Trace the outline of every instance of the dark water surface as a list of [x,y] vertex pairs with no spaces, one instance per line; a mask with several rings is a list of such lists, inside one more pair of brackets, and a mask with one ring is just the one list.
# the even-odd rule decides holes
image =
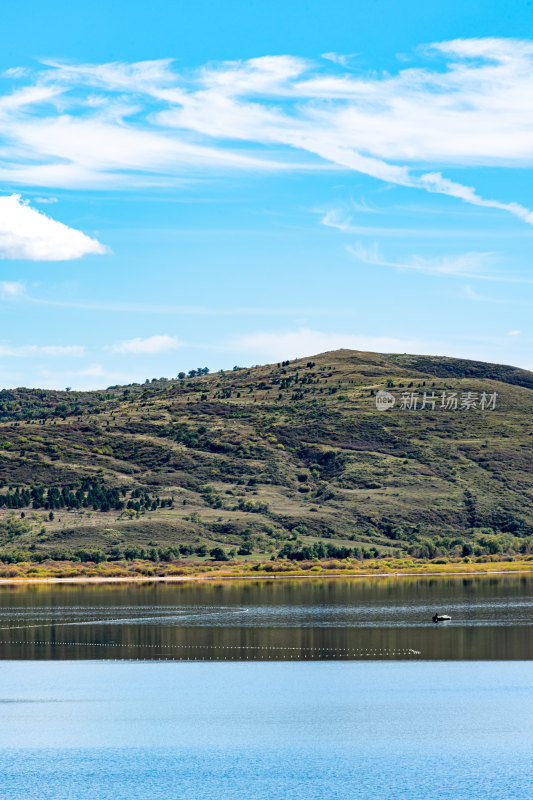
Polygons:
[[531,662],[413,662],[369,661],[238,663],[175,663],[87,661],[28,662],[0,661],[0,796],[9,800],[304,800],[531,800],[533,783],[533,703]]
[[[529,576],[493,578],[414,578],[276,582],[260,581],[196,584],[43,585],[0,587],[0,799],[13,800],[307,800],[531,800],[533,782],[533,579]],[[435,610],[451,614],[452,622],[437,626],[430,620]]]
[[[533,575],[454,578],[368,578],[290,581],[251,581],[187,584],[40,585],[0,587],[0,659],[118,659],[247,660],[403,659],[444,660],[533,660]],[[436,625],[430,620],[435,611],[451,615],[451,622]]]

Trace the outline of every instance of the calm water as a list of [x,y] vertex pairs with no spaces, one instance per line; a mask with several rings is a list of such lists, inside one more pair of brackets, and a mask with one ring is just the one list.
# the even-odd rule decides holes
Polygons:
[[[464,579],[388,579],[152,585],[0,587],[0,797],[12,800],[275,800],[530,800],[533,794],[533,645],[533,581],[529,576]],[[452,622],[436,625],[430,620],[435,610],[451,614]]]
[[1,797],[10,800],[153,800],[168,798],[186,800],[405,800],[531,800],[533,782],[533,706],[531,688],[532,662],[450,662],[362,661],[172,663],[91,661],[0,662],[0,771]]
[[[251,581],[198,584],[137,584],[105,586],[79,586],[75,585],[0,587],[0,659],[77,659],[264,660],[363,660],[367,659],[480,660],[533,660],[533,576],[497,576],[481,578],[405,578],[298,581]],[[451,622],[436,625],[430,620],[435,611],[451,614]]]

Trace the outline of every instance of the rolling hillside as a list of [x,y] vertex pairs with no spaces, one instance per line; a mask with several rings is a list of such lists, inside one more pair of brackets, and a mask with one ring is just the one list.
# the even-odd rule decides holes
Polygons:
[[[294,557],[320,556],[325,547],[330,555],[409,552],[423,557],[443,553],[527,552],[533,532],[532,447],[533,373],[507,366],[438,357],[376,354],[341,350],[294,361],[86,392],[17,389],[0,391],[0,549],[4,554],[20,549],[43,557],[96,548],[114,558],[168,552],[198,558],[216,547],[244,559],[281,553]],[[376,408],[376,395],[381,389],[394,397],[395,405],[383,411]]]

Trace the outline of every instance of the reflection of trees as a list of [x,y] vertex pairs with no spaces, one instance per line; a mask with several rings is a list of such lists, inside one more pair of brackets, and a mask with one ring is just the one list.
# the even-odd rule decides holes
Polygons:
[[[0,627],[14,627],[0,632],[2,658],[40,659],[155,658],[245,660],[265,660],[387,657],[387,651],[420,650],[422,659],[533,659],[533,642],[522,625],[471,624],[468,608],[479,598],[503,601],[531,597],[532,578],[528,576],[452,577],[424,577],[243,581],[172,585],[151,584],[98,586],[7,586],[0,589],[3,618]],[[436,608],[445,612],[451,602],[461,609],[459,620],[452,612],[452,625],[437,627],[430,622]],[[107,620],[104,624],[60,625],[75,620]],[[335,616],[335,609],[342,610],[346,620],[341,626]],[[373,610],[365,625],[361,624],[363,610]]]

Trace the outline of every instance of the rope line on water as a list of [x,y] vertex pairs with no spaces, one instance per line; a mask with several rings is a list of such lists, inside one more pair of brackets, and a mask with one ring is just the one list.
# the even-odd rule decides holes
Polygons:
[[185,611],[178,613],[168,613],[163,610],[159,615],[153,615],[137,617],[110,618],[87,620],[78,620],[67,622],[53,621],[14,626],[1,626],[0,630],[5,631],[40,628],[78,626],[101,625],[109,625],[125,623],[129,624],[150,621],[158,621],[177,620],[182,623],[189,617],[202,619],[203,617],[223,614],[231,612],[236,615],[248,612],[248,608],[241,607],[235,608],[221,607],[210,610],[204,610],[200,613],[195,614],[194,611]]
[[115,647],[125,648],[170,650],[195,650],[199,649],[208,650],[240,650],[267,651],[272,652],[276,651],[289,652],[297,651],[302,654],[327,654],[331,657],[382,655],[421,655],[421,651],[410,648],[328,648],[300,647],[237,645],[206,645],[202,644],[180,645],[135,644],[106,642],[102,643],[96,642],[41,641],[18,640],[14,641],[0,641],[0,645],[39,646]]

